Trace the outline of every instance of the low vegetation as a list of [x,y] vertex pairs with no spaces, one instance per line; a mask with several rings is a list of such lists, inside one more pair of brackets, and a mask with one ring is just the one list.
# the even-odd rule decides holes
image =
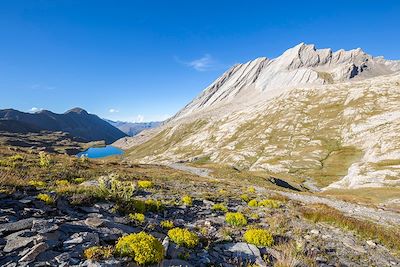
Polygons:
[[246,242],[260,247],[270,246],[272,245],[274,240],[272,235],[268,230],[262,229],[250,229],[245,232],[243,237]]
[[141,232],[137,234],[131,234],[120,238],[117,243],[115,247],[115,253],[120,256],[131,257],[137,264],[142,265],[156,263],[160,263],[164,256],[164,249],[160,241],[151,235],[144,232]]
[[226,213],[225,219],[228,224],[233,226],[238,227],[246,226],[247,224],[247,220],[245,216],[242,213],[238,212],[230,212]]
[[322,204],[318,204],[307,207],[304,207],[300,210],[303,216],[315,223],[322,222],[328,223],[346,230],[354,231],[358,235],[365,239],[371,240],[375,240],[384,245],[399,252],[400,254],[400,228],[390,227],[385,227],[376,223],[358,219],[344,215],[344,214],[337,210]]
[[196,246],[198,244],[199,240],[198,236],[194,233],[186,229],[176,227],[168,231],[168,235],[171,240],[175,243],[180,246],[183,246],[188,248],[192,248]]

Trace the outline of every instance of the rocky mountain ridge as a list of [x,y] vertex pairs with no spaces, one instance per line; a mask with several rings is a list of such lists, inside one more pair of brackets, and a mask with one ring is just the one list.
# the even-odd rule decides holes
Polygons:
[[103,140],[107,143],[111,143],[122,137],[127,136],[123,132],[104,121],[95,115],[87,113],[84,109],[79,108],[75,108],[68,111],[63,114],[59,114],[46,110],[34,113],[27,113],[12,109],[6,109],[0,110],[0,129],[9,132],[29,132],[48,131],[55,132],[59,131],[66,132],[83,142],[96,141]]
[[130,160],[149,163],[165,163],[191,161],[210,161],[256,171],[266,171],[276,175],[292,176],[305,182],[311,181],[321,188],[351,188],[399,185],[400,143],[394,135],[400,130],[397,107],[399,103],[400,88],[399,61],[388,61],[380,57],[372,57],[359,49],[333,52],[328,49],[317,50],[313,45],[300,44],[273,60],[263,58],[244,64],[234,66],[207,88],[196,98],[161,127],[142,132],[139,137],[122,139],[114,144],[128,150]]

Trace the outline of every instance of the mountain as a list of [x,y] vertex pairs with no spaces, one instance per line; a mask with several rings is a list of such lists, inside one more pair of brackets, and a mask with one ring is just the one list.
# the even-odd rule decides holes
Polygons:
[[128,157],[133,161],[145,163],[198,162],[209,162],[231,165],[238,169],[266,172],[278,177],[291,177],[309,187],[330,188],[352,188],[400,185],[400,140],[398,136],[400,129],[400,61],[386,60],[382,57],[374,57],[358,49],[347,51],[341,50],[333,52],[329,49],[317,49],[312,45],[301,43],[274,59],[260,58],[246,63],[233,66],[172,118],[159,127],[142,132],[140,136],[121,139],[114,144],[128,150]]
[[98,116],[91,114],[80,108],[74,108],[62,114],[58,114],[45,110],[35,113],[27,113],[11,109],[0,110],[0,130],[11,132],[34,132],[46,130],[54,132],[58,131],[67,132],[72,136],[86,142],[93,141],[104,140],[108,145],[118,139],[126,136],[126,134],[99,118]]
[[104,119],[105,121],[109,123],[113,126],[119,129],[123,132],[130,136],[134,136],[138,134],[144,130],[149,129],[160,126],[162,122],[143,122],[137,123],[118,121],[114,121],[106,119]]

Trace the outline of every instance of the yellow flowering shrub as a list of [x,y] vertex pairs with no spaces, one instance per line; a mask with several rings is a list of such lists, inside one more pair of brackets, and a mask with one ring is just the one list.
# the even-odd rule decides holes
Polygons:
[[54,200],[50,195],[41,193],[37,195],[37,199],[38,199],[44,202],[48,205],[50,205],[54,204]]
[[115,253],[120,256],[125,257],[129,257],[133,259],[137,264],[142,265],[148,264],[157,263],[161,262],[164,256],[164,248],[159,240],[152,236],[144,232],[142,232],[135,234],[131,234],[121,237],[118,241],[115,247]]
[[258,207],[258,201],[256,199],[252,199],[254,200],[250,200],[248,203],[248,206],[251,207]]
[[173,221],[169,220],[165,220],[160,222],[161,227],[166,229],[170,229],[174,227],[174,225]]
[[55,182],[57,186],[68,186],[69,185],[69,181],[67,180],[58,180]]
[[145,220],[145,215],[141,213],[132,213],[128,215],[130,220],[134,221],[135,223],[142,224]]
[[38,188],[42,188],[46,187],[47,183],[43,181],[39,181],[31,180],[27,183],[31,186]]
[[270,199],[266,199],[261,201],[258,203],[258,206],[263,207],[274,208],[278,208],[280,204],[279,203],[278,201]]
[[252,186],[250,187],[249,187],[247,191],[252,194],[256,193],[256,191],[254,187]]
[[242,194],[240,197],[243,201],[248,202],[249,202],[250,199],[249,198],[247,194]]
[[192,202],[192,197],[188,196],[190,195],[186,195],[182,197],[182,203],[187,206],[191,206],[193,201]]
[[216,203],[218,204],[214,204],[212,207],[212,210],[217,211],[227,212],[228,210],[228,209],[225,205],[221,203]]
[[233,226],[238,226],[238,227],[247,225],[247,220],[243,214],[239,212],[229,212],[227,213],[226,214],[225,219],[227,223]]
[[250,229],[245,232],[245,233],[243,237],[246,242],[260,247],[266,246],[270,246],[272,245],[274,240],[272,235],[268,230],[262,229]]
[[113,252],[114,252],[112,247],[105,247],[97,246],[93,246],[93,247],[86,248],[84,252],[84,256],[86,259],[97,260],[102,260],[110,258],[113,256]]
[[154,186],[153,182],[152,181],[144,180],[142,181],[138,181],[138,187],[144,189],[150,188]]
[[189,248],[193,248],[194,247],[198,244],[199,240],[198,236],[194,233],[193,233],[186,229],[176,227],[168,231],[168,235],[169,237],[172,241],[180,246],[184,246]]

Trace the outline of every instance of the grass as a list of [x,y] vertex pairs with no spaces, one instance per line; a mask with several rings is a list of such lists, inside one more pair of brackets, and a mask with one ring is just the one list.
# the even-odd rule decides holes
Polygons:
[[[355,203],[359,203],[368,205],[373,206],[379,206],[393,199],[400,199],[400,187],[369,187],[371,188],[347,189],[334,189],[321,192],[320,195],[332,197],[346,201]],[[387,208],[396,211],[400,212],[400,206],[393,204],[391,205],[387,205]]]
[[400,253],[400,227],[386,227],[369,221],[357,219],[352,217],[347,216],[335,209],[321,204],[317,204],[306,207],[302,207],[300,210],[301,214],[307,219],[315,223],[323,222],[331,224],[342,229],[352,231],[362,238],[369,240],[374,240],[382,244],[388,248]]

